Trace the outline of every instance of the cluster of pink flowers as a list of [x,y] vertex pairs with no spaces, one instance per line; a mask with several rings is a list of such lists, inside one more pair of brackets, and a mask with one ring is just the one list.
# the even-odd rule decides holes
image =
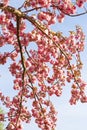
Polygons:
[[[46,8],[53,7],[53,8],[52,12],[50,9],[50,13],[48,10],[48,12],[42,11],[40,9],[40,13],[39,16],[38,16],[40,20],[45,20],[49,21],[48,20],[50,21],[50,19],[53,19],[54,11],[55,13],[55,19],[54,17],[56,23],[57,18],[59,23],[60,21],[60,23],[63,22],[64,19],[66,14],[68,15],[72,14],[76,14],[77,6],[81,8],[82,6],[83,8],[84,3],[87,2],[87,0],[77,0],[73,2],[71,1],[73,0],[63,0],[65,1],[61,0],[36,0],[38,1],[34,0],[30,1],[31,0],[27,0],[25,4],[25,7],[30,7],[31,5],[34,9],[34,6],[37,10],[40,6],[40,8],[43,7],[41,8],[45,7]],[[56,10],[59,10],[59,14],[56,13]],[[47,22],[51,24],[53,23]]]
[[[33,101],[33,107],[35,108],[32,109],[32,113],[35,118],[36,118],[35,121],[38,125],[38,127],[39,127],[43,130],[45,129],[48,130],[54,129],[56,125],[55,123],[57,119],[56,116],[57,112],[56,112],[54,107],[50,101],[46,101],[46,100],[42,102],[41,103],[41,99],[39,102],[35,101]],[[45,108],[41,108],[40,110],[40,103],[45,105],[47,107]],[[48,107],[49,105],[49,109]]]
[[[10,60],[9,68],[8,68],[11,74],[14,78],[13,83],[13,91],[16,91],[16,95],[12,97],[5,96],[1,91],[0,94],[0,99],[2,102],[8,109],[6,116],[0,113],[0,121],[4,121],[6,117],[8,119],[9,123],[6,129],[9,130],[23,130],[22,122],[30,123],[31,118],[34,117],[35,121],[42,130],[54,130],[56,126],[57,117],[57,113],[52,103],[48,97],[55,95],[59,97],[61,96],[63,90],[63,86],[65,86],[67,82],[73,82],[71,94],[70,104],[75,104],[78,100],[82,102],[87,102],[87,97],[85,91],[86,85],[81,78],[81,74],[82,64],[80,57],[80,52],[84,51],[84,44],[85,36],[80,26],[76,26],[76,31],[70,31],[70,35],[65,38],[61,32],[55,32],[50,29],[51,25],[56,23],[56,21],[63,22],[65,15],[72,15],[76,14],[76,7],[82,7],[87,0],[77,0],[73,4],[71,0],[26,0],[23,5],[19,9],[21,10],[15,10],[15,8],[8,5],[9,0],[5,0],[0,3],[0,9],[4,10],[2,11],[0,17],[1,32],[0,39],[0,48],[5,46],[9,46],[13,49],[7,50],[0,54],[0,64],[4,65]],[[29,20],[34,26],[32,30],[27,31],[27,27]],[[31,99],[31,109],[26,106]],[[32,15],[31,11],[37,12],[35,16]],[[23,12],[23,17],[19,15]],[[19,24],[17,19],[19,16]],[[34,45],[37,47],[34,49]]]

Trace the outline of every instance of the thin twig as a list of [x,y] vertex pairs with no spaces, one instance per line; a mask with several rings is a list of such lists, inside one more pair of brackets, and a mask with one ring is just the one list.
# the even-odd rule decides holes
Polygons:
[[24,11],[22,12],[24,13],[28,13],[32,11],[44,8],[45,7],[35,7],[35,8]]
[[[49,7],[55,7],[59,10],[66,15],[70,16],[71,17],[75,17],[87,14],[87,11],[85,7],[85,12],[80,13],[78,14],[74,14],[72,15],[67,12],[59,7],[59,6],[52,5]],[[35,7],[35,8],[24,11],[22,12],[24,13],[28,13],[32,11],[44,8],[46,6],[42,7]]]

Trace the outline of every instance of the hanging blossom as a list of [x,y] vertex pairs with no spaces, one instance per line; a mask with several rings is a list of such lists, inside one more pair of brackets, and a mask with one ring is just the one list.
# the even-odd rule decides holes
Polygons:
[[[0,121],[8,120],[8,124],[6,128],[8,130],[23,130],[22,122],[30,123],[32,116],[35,120],[35,123],[37,123],[38,127],[44,130],[54,130],[56,126],[57,118],[57,113],[55,108],[50,99],[51,96],[55,95],[59,98],[62,94],[63,88],[66,84],[66,82],[72,83],[71,92],[70,104],[76,104],[78,100],[83,103],[87,102],[87,97],[85,91],[86,87],[86,83],[81,79],[81,75],[82,63],[80,56],[80,52],[84,51],[84,46],[85,36],[81,27],[77,26],[75,31],[70,31],[69,37],[63,36],[63,33],[59,31],[55,32],[51,29],[51,25],[56,24],[54,23],[60,22],[60,24],[64,20],[66,15],[72,16],[76,16],[77,8],[82,8],[86,1],[87,0],[78,0],[73,2],[70,0],[27,0],[17,9],[13,6],[11,6],[9,0],[0,1],[0,8],[1,12],[0,17],[0,24],[1,32],[0,39],[1,43],[0,44],[0,48],[3,48],[5,46],[9,46],[13,49],[5,50],[0,53],[0,65],[4,65],[10,62],[8,70],[9,70],[10,74],[14,77],[13,82],[13,90],[16,94],[12,97],[6,96],[0,91],[0,99],[2,103],[7,109],[7,114],[0,114]],[[31,107],[32,108],[28,107],[31,100]],[[30,22],[32,25],[32,30],[30,27]]]

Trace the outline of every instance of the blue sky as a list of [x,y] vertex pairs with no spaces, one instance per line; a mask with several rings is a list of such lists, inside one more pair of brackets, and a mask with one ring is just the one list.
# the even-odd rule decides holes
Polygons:
[[[69,101],[70,95],[70,86],[68,83],[64,88],[64,90],[62,96],[60,98],[54,97],[53,96],[52,100],[55,106],[58,111],[58,120],[56,130],[86,130],[87,128],[87,104],[81,104],[79,101],[76,106],[71,106],[68,101]],[[66,17],[66,18],[62,24],[57,24],[52,27],[54,31],[61,31],[65,34],[68,35],[68,31],[73,30],[75,30],[75,25],[79,25],[82,26],[84,32],[86,36],[86,40],[85,49],[83,53],[81,55],[82,61],[84,65],[83,64],[82,77],[87,83],[87,15],[82,16],[73,18],[71,17]],[[0,70],[1,68],[0,73],[1,74],[3,75],[0,78],[0,89],[3,90],[4,93],[8,94],[12,94],[12,89],[10,89],[10,88],[12,84],[12,77],[8,76],[7,65],[3,67],[1,65]],[[30,124],[24,125],[24,129],[22,130],[30,130],[28,129],[37,130],[41,130],[35,124],[33,120],[32,121]],[[17,7],[20,3],[19,4],[17,0],[11,0],[12,4],[12,5]],[[0,50],[1,52],[1,48]],[[10,85],[7,85],[8,84]]]

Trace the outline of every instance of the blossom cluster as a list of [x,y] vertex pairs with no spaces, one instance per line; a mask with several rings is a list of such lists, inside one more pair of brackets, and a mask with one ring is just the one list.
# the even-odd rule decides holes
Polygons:
[[25,8],[27,8],[31,6],[33,7],[31,8],[36,8],[37,11],[40,7],[40,9],[45,7],[45,8],[49,9],[47,8],[52,7],[52,11],[50,8],[49,11],[40,10],[39,14],[38,12],[38,17],[41,21],[43,20],[50,21],[47,23],[51,24],[55,24],[53,23],[58,20],[58,22],[63,22],[64,19],[66,15],[76,14],[77,8],[77,7],[82,8],[85,2],[87,2],[87,0],[78,0],[74,1],[70,0],[36,0],[38,1],[34,0],[30,1],[32,0],[26,0],[25,4],[24,5]]

